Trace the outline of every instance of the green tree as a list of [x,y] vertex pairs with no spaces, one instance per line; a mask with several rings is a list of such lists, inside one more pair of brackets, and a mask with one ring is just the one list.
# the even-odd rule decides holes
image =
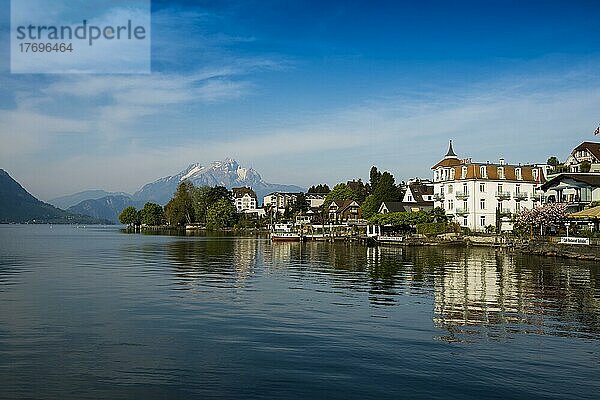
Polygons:
[[591,168],[591,164],[589,161],[585,160],[586,161],[581,162],[580,167],[580,172],[584,172],[585,173],[589,172]]
[[212,188],[208,186],[202,186],[194,189],[192,193],[192,199],[195,217],[197,222],[206,223],[206,216],[208,208],[212,204],[211,195]]
[[341,183],[336,185],[326,197],[324,201],[323,209],[326,213],[330,205],[334,200],[354,200],[358,201],[358,197],[356,193],[354,193],[345,183]]
[[121,212],[119,216],[119,220],[122,224],[126,224],[130,226],[137,225],[140,223],[139,214],[135,207],[131,206],[130,206],[128,207],[127,207]]
[[328,185],[326,184],[320,184],[315,186],[316,185],[311,186],[308,190],[308,193],[322,194],[326,194],[330,192],[330,189]]
[[377,199],[374,194],[370,194],[361,205],[362,213],[363,218],[368,219],[370,218],[377,213],[381,204]]
[[231,192],[222,186],[211,187],[207,186],[203,186],[198,188],[194,188],[192,192],[192,199],[195,216],[195,220],[198,222],[206,223],[206,219],[208,208],[219,200],[224,199],[230,202],[231,196]]
[[191,223],[195,221],[193,203],[191,194],[194,189],[194,185],[187,181],[184,181],[178,186],[173,198],[169,201],[165,207],[165,216],[169,225],[184,225],[187,223]]
[[302,214],[308,211],[309,208],[309,204],[304,193],[299,193],[296,197],[296,198],[291,208],[291,214],[296,215]]
[[147,202],[144,206],[142,210],[140,211],[141,223],[145,225],[152,226],[158,226],[163,224],[164,220],[164,214],[163,209],[160,205],[155,203]]
[[221,198],[220,200],[208,207],[206,219],[207,228],[215,230],[233,226],[235,222],[236,210],[229,200]]
[[372,190],[372,194],[368,196],[362,206],[363,217],[367,219],[376,214],[382,203],[388,201],[400,201],[400,196],[399,189],[395,184],[395,180],[392,174],[388,172],[383,172],[377,180],[377,185]]
[[348,181],[346,185],[355,193],[357,198],[355,199],[360,203],[361,203],[365,200],[369,193],[369,187],[363,183],[361,179],[356,180]]
[[556,156],[552,156],[548,158],[547,163],[548,165],[553,167],[553,168],[557,167],[560,163],[559,159]]
[[372,166],[370,172],[370,181],[369,181],[371,193],[374,191],[377,186],[382,175],[378,170],[376,166]]

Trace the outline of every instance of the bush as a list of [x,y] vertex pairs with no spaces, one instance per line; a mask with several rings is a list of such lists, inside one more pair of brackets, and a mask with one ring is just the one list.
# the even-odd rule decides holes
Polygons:
[[422,234],[428,236],[435,236],[441,234],[447,233],[447,227],[448,227],[446,223],[438,222],[433,223],[420,223],[416,225],[416,229],[418,234]]

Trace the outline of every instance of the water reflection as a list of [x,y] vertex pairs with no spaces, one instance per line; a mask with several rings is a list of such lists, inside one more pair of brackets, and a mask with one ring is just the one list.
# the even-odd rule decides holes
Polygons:
[[215,283],[241,285],[255,274],[275,272],[284,274],[293,287],[308,283],[318,286],[317,290],[347,295],[365,293],[372,307],[394,306],[413,298],[432,298],[432,321],[435,327],[443,329],[448,333],[439,337],[449,341],[462,340],[473,334],[494,338],[506,338],[515,333],[592,336],[600,332],[600,290],[598,284],[599,267],[591,263],[513,254],[489,249],[384,247],[374,248],[352,245],[321,243],[273,243],[259,239],[176,240],[168,245],[168,254],[172,261],[175,275],[183,285]]
[[258,240],[250,238],[239,238],[232,240],[225,238],[199,238],[197,239],[178,240],[167,243],[167,255],[172,262],[174,273],[178,279],[178,283],[185,287],[192,287],[209,282],[218,286],[232,284],[236,286],[241,285],[254,274],[262,259],[264,240]]

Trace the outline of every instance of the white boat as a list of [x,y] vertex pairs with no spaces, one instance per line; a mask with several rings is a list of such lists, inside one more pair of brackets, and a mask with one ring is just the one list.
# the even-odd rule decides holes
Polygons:
[[301,241],[301,235],[294,229],[294,225],[290,223],[284,223],[280,224],[274,224],[271,234],[271,241],[288,241],[292,242],[297,241]]
[[394,243],[403,242],[403,237],[401,236],[377,236],[377,241],[383,243]]

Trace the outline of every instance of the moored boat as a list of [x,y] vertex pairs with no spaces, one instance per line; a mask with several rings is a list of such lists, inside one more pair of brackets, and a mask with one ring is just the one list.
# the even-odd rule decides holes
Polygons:
[[274,224],[271,234],[271,241],[283,241],[294,242],[301,241],[301,237],[300,233],[295,230],[293,224],[289,223],[284,223],[280,224]]

